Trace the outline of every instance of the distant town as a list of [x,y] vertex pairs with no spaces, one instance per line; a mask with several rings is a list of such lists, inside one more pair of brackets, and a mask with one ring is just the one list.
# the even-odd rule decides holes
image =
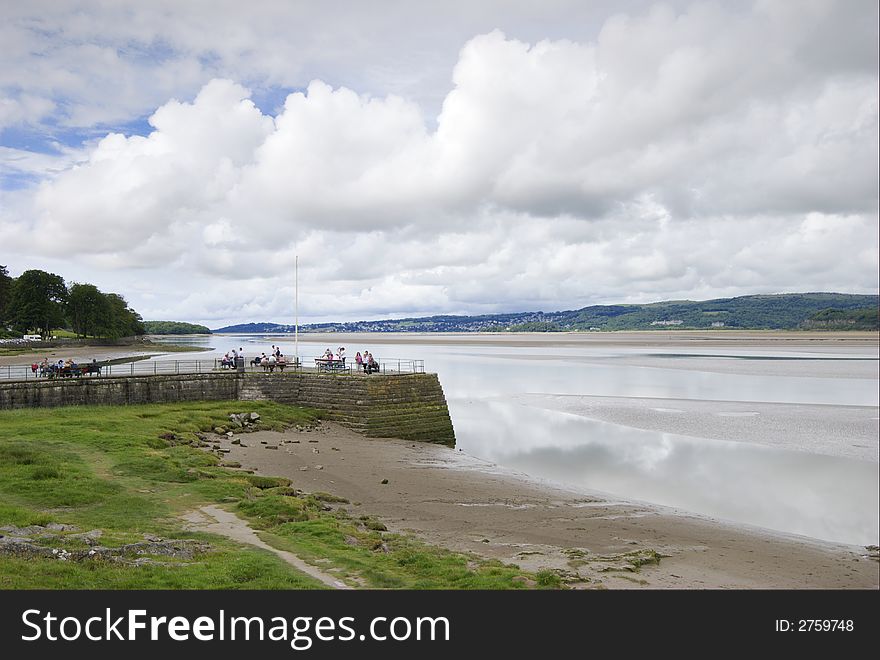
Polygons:
[[[355,332],[537,332],[675,329],[788,329],[878,330],[879,296],[829,293],[804,293],[797,294],[759,295],[701,301],[669,301],[646,304],[616,305],[595,305],[576,310],[552,312],[537,311],[473,316],[443,315],[414,318],[307,324],[298,326],[302,333]],[[295,325],[266,322],[253,322],[220,327],[210,332],[243,334],[294,333]]]

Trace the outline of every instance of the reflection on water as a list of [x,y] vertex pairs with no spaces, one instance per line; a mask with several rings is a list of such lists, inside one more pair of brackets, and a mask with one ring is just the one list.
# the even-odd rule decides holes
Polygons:
[[586,490],[601,491],[735,521],[818,538],[864,545],[878,541],[878,488],[876,463],[778,449],[749,443],[704,439],[640,430],[518,404],[459,400],[453,404],[458,443],[465,451],[548,480]]
[[[346,347],[349,355],[367,348],[381,360],[423,358],[427,371],[438,373],[448,401],[459,448],[468,453],[538,477],[580,488],[675,507],[705,515],[823,539],[858,544],[875,544],[878,540],[878,463],[752,444],[746,436],[739,443],[640,430],[563,413],[492,400],[526,393],[737,401],[878,407],[877,357],[875,348],[844,352],[823,351],[822,358],[847,358],[839,363],[855,377],[821,377],[814,355],[762,348],[761,359],[780,358],[773,372],[720,372],[700,368],[709,361],[744,362],[731,357],[749,357],[745,350],[736,355],[728,348],[714,356],[701,349],[698,361],[679,351],[662,355],[635,347],[534,347],[410,344],[395,343],[393,337],[364,336]],[[218,336],[183,339],[199,346],[214,346],[216,356],[241,345],[247,355],[267,350],[271,344],[279,344],[286,355],[293,355],[293,337],[252,335]],[[339,344],[335,338],[307,336],[299,340],[299,354],[307,359]],[[665,414],[679,410],[659,405],[654,408]],[[723,414],[758,416],[757,412]]]

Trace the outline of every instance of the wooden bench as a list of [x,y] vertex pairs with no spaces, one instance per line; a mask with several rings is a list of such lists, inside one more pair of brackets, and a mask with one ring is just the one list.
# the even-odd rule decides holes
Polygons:
[[343,371],[346,369],[345,359],[337,359],[315,358],[315,363],[317,371],[334,371],[332,372]]
[[87,363],[82,365],[76,364],[69,366],[58,367],[57,365],[50,365],[46,370],[40,369],[40,373],[49,379],[62,378],[79,378],[85,375],[96,374],[101,376],[101,365],[92,363]]
[[260,360],[260,366],[262,366],[265,371],[273,372],[275,368],[283,372],[284,368],[288,366],[289,364],[286,358],[279,358],[274,361],[268,360]]

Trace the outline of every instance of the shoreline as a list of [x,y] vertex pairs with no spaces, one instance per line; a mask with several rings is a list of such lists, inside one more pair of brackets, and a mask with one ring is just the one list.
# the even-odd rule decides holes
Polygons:
[[[703,589],[707,588],[834,589],[880,589],[880,570],[876,554],[864,548],[791,535],[721,521],[655,505],[614,499],[604,494],[578,492],[505,469],[448,448],[394,439],[369,439],[333,423],[323,422],[316,431],[256,432],[220,438],[226,457],[259,474],[291,478],[294,486],[310,492],[323,491],[348,499],[351,513],[378,515],[393,532],[409,533],[429,543],[515,564],[530,572],[550,568],[563,571],[568,582],[579,588]],[[649,561],[636,570],[630,561],[634,556],[651,558],[654,552],[663,558],[656,564]],[[246,446],[230,443],[234,438]]]
[[[690,347],[725,348],[733,345],[751,348],[771,348],[864,347],[880,347],[880,333],[868,331],[795,331],[683,330],[677,331],[659,330],[649,331],[521,333],[474,332],[468,333],[300,333],[300,341],[355,344],[366,341],[375,344],[391,343],[404,345],[411,344],[446,346],[501,346],[514,348],[559,347]],[[293,340],[293,333],[264,334],[260,333],[241,333],[221,334],[216,337],[265,336],[268,340],[283,338]]]
[[[730,347],[779,349],[784,348],[816,349],[829,348],[876,348],[880,357],[880,333],[867,331],[779,331],[699,330],[663,331],[646,331],[519,333],[300,333],[303,342],[343,342],[354,344],[364,341],[380,345],[390,343],[403,345],[474,346],[521,348],[559,347],[564,348],[590,347],[665,348],[726,348]],[[205,347],[196,346],[171,349],[160,343],[146,345],[114,346],[88,346],[82,345],[49,347],[7,356],[0,355],[0,366],[29,364],[47,356],[81,358],[113,359],[184,352],[205,352]],[[280,338],[294,339],[291,333],[264,334],[216,333],[204,337],[221,337],[264,336],[269,341]]]
[[[68,358],[89,361],[94,358],[100,361],[134,359],[171,354],[182,353],[179,349],[168,349],[159,344],[148,344],[133,346],[96,346],[80,345],[49,347],[20,353],[15,355],[0,355],[0,366],[22,366],[41,361],[44,358],[50,358],[50,362]],[[203,347],[193,347],[190,352],[205,352]]]

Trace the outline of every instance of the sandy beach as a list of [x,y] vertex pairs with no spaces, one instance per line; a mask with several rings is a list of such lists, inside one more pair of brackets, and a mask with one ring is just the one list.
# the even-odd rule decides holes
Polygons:
[[[788,349],[806,353],[821,352],[832,348],[837,352],[852,350],[862,355],[866,347],[880,350],[880,334],[871,332],[719,331],[643,331],[639,332],[548,333],[300,333],[301,341],[356,346],[363,344],[508,347],[513,348],[569,348],[586,347],[607,348],[622,347],[642,349],[658,348],[717,349],[721,348],[769,350]],[[159,343],[146,348],[127,346],[65,346],[42,349],[10,356],[0,356],[0,365],[23,365],[46,357],[84,359],[114,359],[133,356],[164,354]],[[219,334],[210,336],[214,345],[235,344],[240,336]],[[779,368],[779,364],[765,365],[757,363],[749,367],[760,372]],[[265,335],[267,346],[276,336],[292,342],[290,333],[282,335]],[[817,362],[815,368],[823,371],[835,369],[836,365]],[[651,356],[633,359],[631,364],[640,364]],[[863,377],[877,377],[875,369]],[[717,362],[704,368],[717,369]],[[193,351],[201,350],[194,344]]]
[[50,362],[68,358],[78,361],[107,360],[148,355],[157,355],[162,352],[154,348],[147,350],[139,350],[132,347],[124,346],[60,346],[44,349],[40,349],[30,352],[7,356],[0,356],[0,366],[13,365],[24,365],[40,361],[44,358],[48,358]]
[[[691,347],[732,347],[801,348],[812,349],[831,346],[838,347],[850,346],[854,347],[877,346],[880,336],[877,332],[861,331],[842,332],[747,330],[681,330],[673,331],[562,332],[534,333],[490,332],[454,333],[300,333],[301,341],[329,341],[334,344],[356,344],[366,339],[384,343],[407,344],[511,346],[512,347],[577,346]],[[217,335],[231,337],[236,335]]]
[[[326,421],[317,431],[254,432],[237,436],[245,446],[234,445],[224,436],[221,441],[229,458],[260,474],[289,477],[302,490],[330,492],[349,499],[351,513],[379,515],[391,531],[412,533],[430,543],[500,559],[533,571],[549,566],[567,571],[574,585],[585,588],[797,588],[879,588],[880,568],[875,550],[829,543],[729,524],[668,509],[573,492],[538,481],[444,447],[394,440],[369,439]],[[627,555],[654,550],[664,556],[658,565],[643,565],[638,572],[628,570]]]

